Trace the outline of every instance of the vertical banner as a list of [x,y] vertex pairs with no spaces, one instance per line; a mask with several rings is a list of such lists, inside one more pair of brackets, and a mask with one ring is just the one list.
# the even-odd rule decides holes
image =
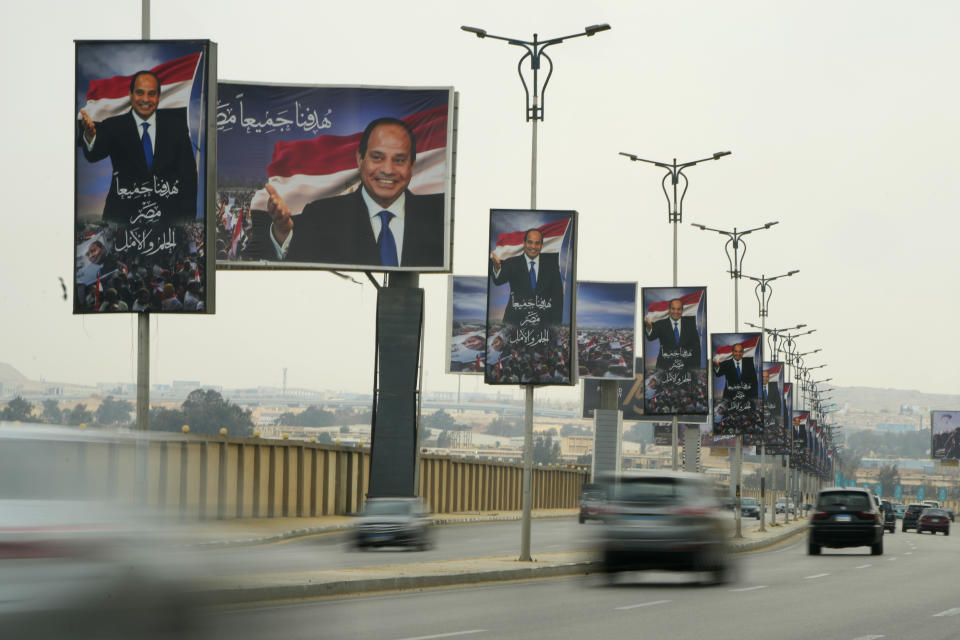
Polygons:
[[[783,427],[786,438],[786,455],[792,455],[793,441],[793,383],[784,383],[784,406]],[[791,461],[791,467],[794,465]]]
[[[575,352],[572,329],[576,324],[575,304],[576,288],[576,211],[518,210],[491,210],[488,253],[489,273],[486,324],[487,350],[485,380],[487,384],[571,385],[576,383]],[[503,346],[497,357],[492,353],[498,343]]]
[[784,419],[785,415],[784,384],[784,368],[782,362],[763,362],[763,387],[761,391],[763,395],[764,426],[763,437],[766,453],[773,455],[784,455],[789,454],[788,442]]
[[809,411],[803,410],[798,410],[794,412],[792,420],[792,434],[791,468],[801,469],[805,468],[807,457],[807,436],[809,415]]
[[705,287],[659,288],[644,287],[642,291],[643,327],[644,387],[645,391],[644,412],[649,415],[707,415],[709,411],[706,360],[707,303]]
[[714,407],[713,412],[714,433],[726,435],[741,435],[745,446],[760,444],[763,431],[763,409],[761,400],[763,347],[760,333],[716,333],[711,335],[713,354],[712,362]]
[[451,87],[431,88],[277,85],[221,82],[217,107],[218,167],[217,261],[220,266],[243,268],[280,268],[433,272],[450,270],[455,114],[455,93]]
[[[446,360],[446,373],[482,374],[484,370],[486,348],[485,333],[485,312],[487,280],[484,276],[452,276],[448,276],[448,293],[447,352],[449,356]],[[498,358],[502,350],[500,343],[492,346],[493,356]]]
[[936,459],[956,460],[960,459],[960,410],[955,411],[931,411],[931,458]]
[[214,262],[206,243],[212,220],[206,214],[212,203],[211,177],[215,146],[211,148],[216,80],[216,45],[208,40],[76,41],[74,156],[75,160],[74,313],[123,312],[179,313],[213,312]]
[[633,380],[635,376],[634,364],[636,305],[636,283],[594,282],[577,282],[576,309],[577,322],[576,335],[579,375],[583,378],[607,378]]

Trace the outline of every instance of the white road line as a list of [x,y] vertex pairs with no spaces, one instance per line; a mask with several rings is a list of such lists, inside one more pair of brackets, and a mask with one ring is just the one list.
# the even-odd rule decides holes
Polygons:
[[659,601],[654,601],[632,605],[629,605],[615,608],[615,610],[627,610],[644,607],[652,606],[661,604],[665,604],[671,602],[671,600],[657,600]]
[[895,561],[899,559],[896,557],[891,557],[887,559],[889,560],[887,561]]
[[743,588],[731,589],[730,592],[745,592],[762,589],[767,588],[767,585],[759,585],[757,586],[747,587]]
[[905,552],[904,556],[905,555],[912,555],[912,551],[908,551],[910,552]]
[[822,577],[828,576],[831,574],[827,573],[819,573],[821,574],[816,574],[804,577],[806,578],[804,579],[814,579]]
[[882,635],[865,635],[867,636],[862,636],[852,639],[855,640],[877,640],[886,636]]
[[476,629],[472,630],[468,630],[445,633],[441,634],[421,636],[404,638],[399,640],[430,640],[440,638],[444,638],[467,635],[487,632],[487,630],[481,629]]
[[862,565],[855,567],[855,569],[861,569],[868,568],[872,566],[872,564],[866,564]]
[[943,617],[952,616],[960,614],[960,607],[956,608],[949,609],[933,615],[933,617]]

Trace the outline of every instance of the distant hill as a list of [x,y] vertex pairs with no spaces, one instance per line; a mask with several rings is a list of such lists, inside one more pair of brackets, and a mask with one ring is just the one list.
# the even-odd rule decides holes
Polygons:
[[830,402],[835,402],[842,406],[847,405],[849,409],[861,411],[875,411],[899,414],[902,406],[931,409],[952,410],[960,409],[960,394],[932,394],[914,390],[886,389],[867,387],[838,387],[830,395],[834,396]]
[[6,383],[17,382],[27,382],[28,378],[21,373],[11,365],[1,362],[0,363],[0,382]]

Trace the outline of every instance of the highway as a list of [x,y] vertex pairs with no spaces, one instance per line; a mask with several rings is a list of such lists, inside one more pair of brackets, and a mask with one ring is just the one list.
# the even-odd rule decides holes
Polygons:
[[513,638],[548,639],[597,637],[740,639],[758,631],[780,640],[800,639],[877,640],[881,638],[951,639],[960,636],[960,596],[955,577],[960,546],[956,536],[948,537],[899,532],[885,535],[885,555],[872,557],[867,549],[825,550],[820,557],[808,557],[803,536],[786,546],[742,556],[738,563],[738,578],[733,584],[713,587],[698,586],[688,575],[657,572],[629,574],[610,587],[603,576],[547,579],[361,597],[310,600],[221,609],[204,621],[212,638],[316,638],[401,640],[468,637],[485,640]]

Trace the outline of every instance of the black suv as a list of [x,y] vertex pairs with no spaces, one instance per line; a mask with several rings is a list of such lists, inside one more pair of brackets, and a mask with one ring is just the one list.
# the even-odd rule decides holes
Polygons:
[[883,515],[878,508],[872,495],[866,490],[853,487],[824,489],[819,492],[815,508],[810,520],[808,551],[809,555],[819,555],[822,547],[838,548],[862,546],[870,546],[872,555],[883,555]]
[[891,534],[895,533],[897,519],[895,510],[891,501],[887,500],[882,500],[881,505],[881,510],[883,514],[884,530],[890,532]]
[[913,503],[908,504],[903,516],[902,523],[902,531],[905,532],[909,529],[916,529],[919,516],[922,511],[928,507],[928,505],[920,503]]

